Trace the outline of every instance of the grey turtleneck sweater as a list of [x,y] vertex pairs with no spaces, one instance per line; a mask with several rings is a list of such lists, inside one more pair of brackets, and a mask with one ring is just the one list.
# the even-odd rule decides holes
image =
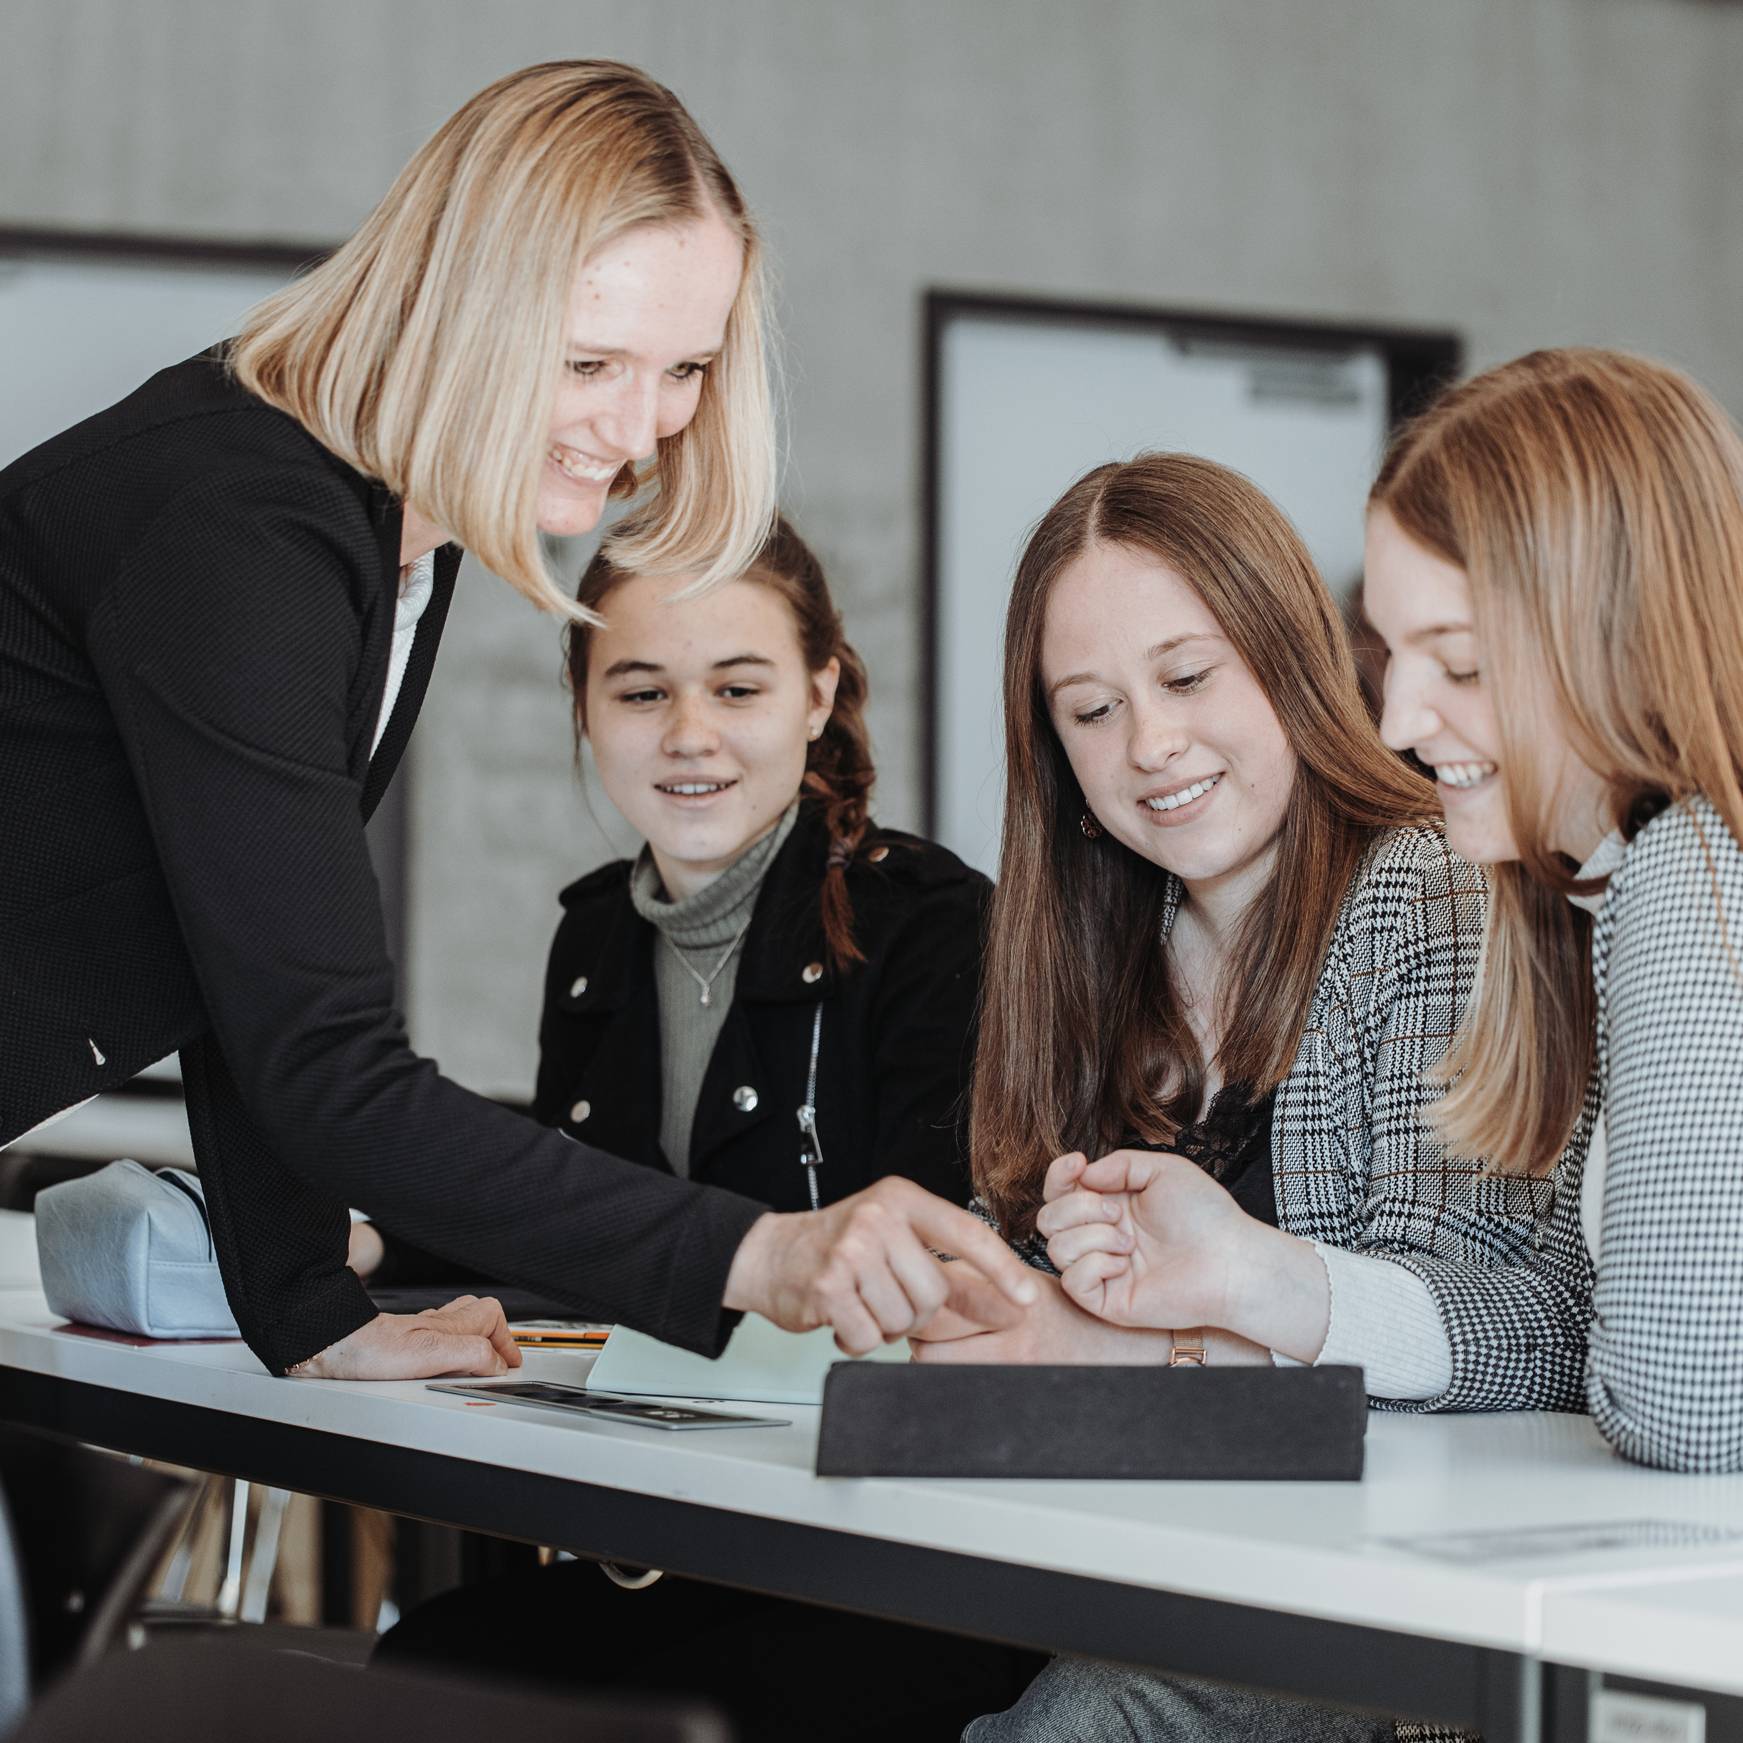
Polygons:
[[[689,1175],[691,1134],[702,1083],[734,993],[743,944],[741,940],[716,974],[724,953],[748,926],[767,870],[792,831],[799,810],[796,800],[772,829],[701,890],[677,901],[669,899],[648,847],[643,848],[632,870],[629,889],[634,910],[657,930],[654,957],[661,1049],[661,1144],[676,1174]],[[703,1006],[697,975],[709,980],[709,1004]]]

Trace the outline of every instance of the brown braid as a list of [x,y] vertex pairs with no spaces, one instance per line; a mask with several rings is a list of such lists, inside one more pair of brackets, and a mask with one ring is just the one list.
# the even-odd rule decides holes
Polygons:
[[[820,805],[831,844],[820,895],[820,914],[830,966],[840,974],[866,959],[855,941],[847,872],[870,827],[869,802],[876,774],[864,713],[869,688],[865,665],[847,639],[819,560],[784,517],[780,516],[743,577],[775,589],[793,610],[806,669],[818,673],[833,657],[841,669],[831,713],[818,739],[809,744],[801,794]],[[589,626],[576,622],[566,629],[566,675],[573,695],[578,745],[585,726],[582,717],[590,643]],[[576,595],[578,602],[597,611],[615,587],[632,578],[600,552],[584,571]]]

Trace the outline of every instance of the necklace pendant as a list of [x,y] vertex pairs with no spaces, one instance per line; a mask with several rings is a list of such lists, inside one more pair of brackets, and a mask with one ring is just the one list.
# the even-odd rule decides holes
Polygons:
[[700,997],[700,1005],[708,1008],[711,1004],[711,988],[705,986],[702,991]]

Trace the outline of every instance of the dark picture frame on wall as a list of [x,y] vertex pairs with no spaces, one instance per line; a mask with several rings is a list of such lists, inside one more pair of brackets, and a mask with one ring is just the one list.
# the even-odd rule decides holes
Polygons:
[[1024,534],[1071,481],[1093,466],[1150,447],[1200,452],[1248,473],[1290,512],[1336,591],[1346,595],[1358,577],[1361,506],[1387,434],[1461,372],[1464,344],[1452,330],[1231,315],[1225,312],[936,288],[925,293],[923,314],[921,678],[923,827],[987,872],[996,871],[999,758],[996,745],[997,683],[1004,599]]

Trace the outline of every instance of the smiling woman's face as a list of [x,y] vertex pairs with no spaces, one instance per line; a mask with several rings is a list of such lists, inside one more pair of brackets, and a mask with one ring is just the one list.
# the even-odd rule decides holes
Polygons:
[[636,577],[615,588],[601,605],[608,624],[590,636],[585,702],[585,728],[606,793],[625,818],[646,837],[668,892],[678,899],[705,885],[776,824],[800,789],[809,742],[829,718],[840,671],[835,659],[815,674],[806,669],[792,608],[772,587],[743,579],[677,604],[669,599],[685,579]]
[[1369,514],[1364,571],[1364,607],[1389,649],[1381,734],[1393,750],[1414,753],[1435,778],[1452,849],[1470,862],[1495,863],[1518,859],[1500,767],[1499,732],[1491,693],[1483,678],[1481,645],[1476,631],[1470,586],[1465,571],[1411,540],[1382,507]]
[[[1365,610],[1389,649],[1381,735],[1394,750],[1411,752],[1433,772],[1453,851],[1476,863],[1501,863],[1521,858],[1510,816],[1500,726],[1467,572],[1413,540],[1386,509],[1377,507],[1368,516],[1364,589]],[[1539,696],[1528,737],[1532,779],[1548,800],[1546,845],[1579,863],[1588,858],[1612,826],[1606,784],[1578,757],[1556,708]]]
[[658,440],[676,435],[690,423],[697,410],[707,367],[723,346],[727,323],[743,272],[743,248],[736,234],[713,212],[679,225],[641,225],[590,256],[578,272],[567,312],[567,354],[550,425],[538,496],[538,526],[554,536],[584,533],[599,524],[613,481],[625,466],[653,455]]
[[1091,812],[1116,841],[1181,877],[1195,897],[1226,887],[1250,894],[1267,875],[1293,786],[1297,761],[1269,700],[1194,588],[1157,558],[1124,546],[1093,542],[1059,574],[1048,599],[1042,644],[1042,675],[1052,722]]

